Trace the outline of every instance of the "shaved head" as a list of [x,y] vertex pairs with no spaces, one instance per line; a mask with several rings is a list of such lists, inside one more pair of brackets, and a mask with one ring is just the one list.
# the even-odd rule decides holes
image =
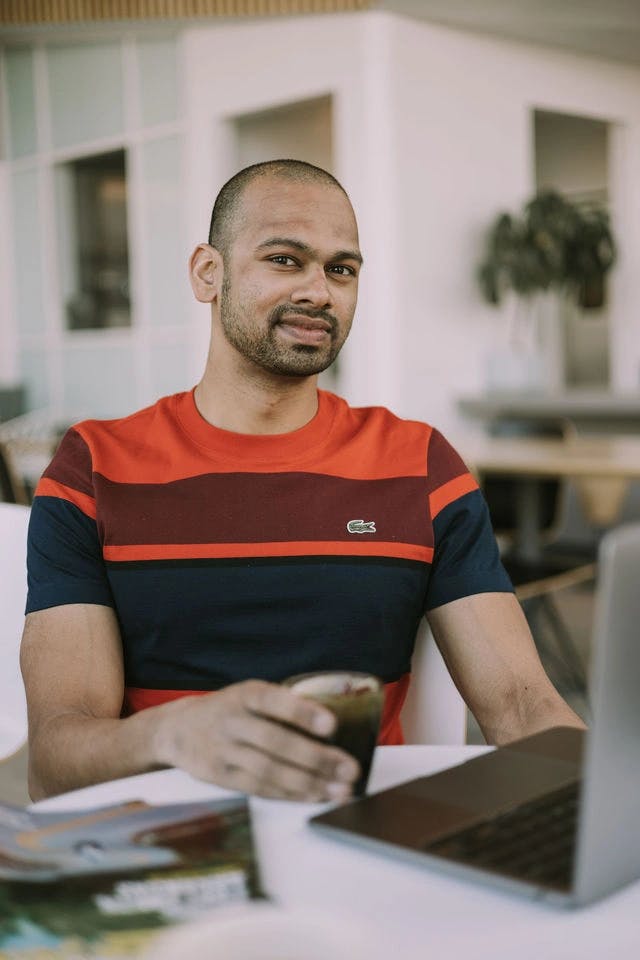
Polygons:
[[233,176],[221,189],[215,201],[211,219],[208,242],[222,254],[223,258],[227,256],[229,249],[242,222],[242,199],[246,189],[251,183],[260,178],[272,177],[296,183],[309,183],[327,185],[338,189],[348,198],[346,192],[339,182],[327,171],[304,161],[289,159],[279,159],[255,164],[245,168]]

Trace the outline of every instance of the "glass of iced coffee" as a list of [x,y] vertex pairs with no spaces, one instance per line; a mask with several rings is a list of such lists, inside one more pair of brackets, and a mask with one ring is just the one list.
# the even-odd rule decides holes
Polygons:
[[329,741],[354,757],[360,765],[361,774],[353,789],[354,796],[364,794],[368,779],[379,730],[384,698],[383,685],[380,679],[372,675],[353,671],[321,671],[289,677],[282,683],[299,696],[307,697],[321,703],[333,712],[337,719],[336,729]]

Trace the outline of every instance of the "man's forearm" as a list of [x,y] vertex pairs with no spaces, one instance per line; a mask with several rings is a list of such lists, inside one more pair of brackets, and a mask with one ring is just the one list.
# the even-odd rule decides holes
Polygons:
[[29,747],[29,794],[34,801],[55,794],[109,780],[149,771],[161,767],[155,747],[157,719],[154,715],[160,708],[150,708],[125,719],[115,718],[97,718],[78,713],[69,713],[50,719],[32,734]]
[[96,718],[78,708],[33,724],[30,733],[30,791],[34,800],[87,785],[170,766],[180,767],[194,777],[245,793],[257,793],[263,796],[319,802],[347,799],[361,770],[353,757],[324,740],[333,733],[337,718],[323,705],[295,694],[282,686],[259,680],[251,680],[231,685],[213,694],[185,696],[125,718]]

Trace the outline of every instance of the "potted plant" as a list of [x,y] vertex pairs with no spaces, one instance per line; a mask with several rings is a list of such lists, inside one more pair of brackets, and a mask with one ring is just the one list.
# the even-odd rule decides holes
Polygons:
[[[551,319],[557,328],[560,322],[557,301],[564,299],[584,310],[601,307],[604,302],[604,277],[615,261],[615,245],[607,212],[599,207],[578,205],[556,191],[542,191],[528,202],[519,216],[504,212],[497,217],[488,231],[483,259],[478,268],[478,280],[484,299],[496,307],[510,297],[514,302],[510,314],[511,345],[531,348],[539,333],[536,329],[549,314],[549,298],[556,302],[555,317]],[[557,354],[559,341],[557,335],[555,347]]]

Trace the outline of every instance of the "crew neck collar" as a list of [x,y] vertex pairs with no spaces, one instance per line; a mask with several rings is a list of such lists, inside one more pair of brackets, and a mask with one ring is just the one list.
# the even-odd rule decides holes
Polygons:
[[284,461],[290,462],[306,457],[320,444],[326,441],[336,416],[339,399],[326,391],[318,390],[318,409],[313,418],[300,428],[283,434],[243,434],[225,430],[210,424],[199,411],[195,403],[194,389],[175,396],[175,413],[182,429],[192,441],[211,455],[219,455],[228,460],[233,460],[278,463]]

